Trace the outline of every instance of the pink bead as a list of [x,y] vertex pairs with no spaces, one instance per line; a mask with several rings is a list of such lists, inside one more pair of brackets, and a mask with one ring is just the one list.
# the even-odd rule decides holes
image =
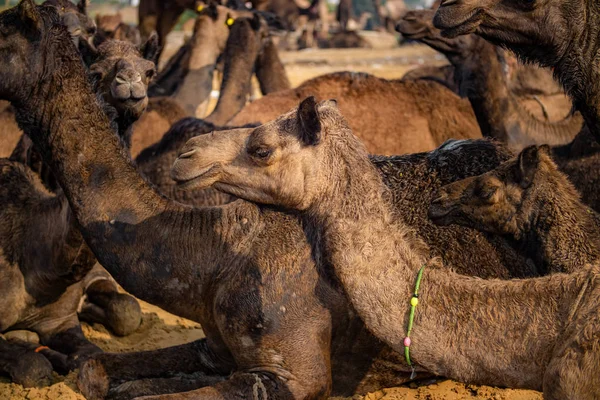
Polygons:
[[410,337],[405,337],[403,342],[405,347],[410,347],[411,343],[411,341]]

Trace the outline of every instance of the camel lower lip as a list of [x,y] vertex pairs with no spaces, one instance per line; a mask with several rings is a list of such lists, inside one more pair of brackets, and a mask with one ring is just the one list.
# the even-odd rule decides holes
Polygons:
[[453,209],[441,210],[443,209],[438,209],[431,207],[428,213],[429,220],[430,219],[434,224],[439,225],[447,225],[446,221],[445,221],[447,217],[451,214],[452,210]]
[[191,177],[182,178],[182,179],[175,176],[172,177],[175,181],[178,187],[183,188],[190,188],[200,186],[200,183],[213,168],[215,166],[211,165],[201,170],[196,173]]

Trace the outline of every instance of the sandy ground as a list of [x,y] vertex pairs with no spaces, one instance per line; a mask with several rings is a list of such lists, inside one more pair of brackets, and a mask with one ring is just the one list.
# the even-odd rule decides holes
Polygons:
[[[411,46],[390,49],[358,50],[309,50],[298,52],[281,53],[281,56],[293,85],[297,85],[307,79],[330,72],[347,70],[365,72],[390,79],[399,78],[410,69],[426,64],[445,64],[444,58],[424,46]],[[88,326],[84,324],[84,332],[90,339],[105,351],[118,352],[149,350],[189,342],[203,337],[202,329],[198,324],[172,315],[154,306],[143,303],[144,318],[141,328],[129,337],[123,338],[113,336],[101,325]],[[429,400],[484,399],[512,400],[541,399],[541,394],[533,391],[512,390],[466,385],[448,380],[418,387],[414,386],[386,389],[363,396],[355,395],[352,400],[398,400],[425,399]],[[56,375],[52,384],[44,388],[25,389],[19,385],[11,384],[7,378],[0,377],[0,400],[67,400],[84,399],[75,386],[76,372],[64,377]],[[176,34],[169,41],[173,50],[181,41],[182,35]]]

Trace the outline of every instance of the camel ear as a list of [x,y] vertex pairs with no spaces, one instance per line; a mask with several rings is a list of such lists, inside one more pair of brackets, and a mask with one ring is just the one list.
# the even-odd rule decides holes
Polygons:
[[146,42],[140,50],[144,58],[155,63],[156,64],[158,62],[159,44],[158,36],[156,32],[152,32],[152,33]]
[[34,32],[39,33],[42,31],[42,20],[40,15],[33,0],[23,0],[18,4],[19,13],[21,20],[25,25],[29,29]]
[[532,184],[540,162],[540,152],[538,146],[529,146],[522,151],[518,156],[517,165],[518,167],[516,177],[522,188],[526,189]]
[[97,48],[86,40],[81,39],[78,43],[78,48],[85,65],[89,67],[95,63],[98,57],[98,52]]
[[310,96],[301,102],[298,108],[297,114],[298,126],[300,138],[306,145],[317,145],[321,139],[322,129],[317,108],[317,103],[314,96]]
[[87,15],[87,0],[79,0],[79,2],[77,4],[77,8],[81,14]]

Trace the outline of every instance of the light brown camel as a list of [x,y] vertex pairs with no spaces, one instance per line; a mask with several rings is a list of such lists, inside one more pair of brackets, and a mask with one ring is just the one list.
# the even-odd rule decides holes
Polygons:
[[500,45],[513,51],[522,59],[548,67],[552,67],[555,75],[572,98],[574,105],[582,114],[595,139],[600,141],[600,68],[597,62],[600,51],[600,42],[597,34],[600,12],[594,0],[573,0],[558,2],[531,2],[522,6],[508,7],[501,0],[449,0],[442,2],[434,18],[434,24],[447,36],[456,36],[474,32],[495,44]]
[[421,81],[415,82],[390,81],[362,73],[341,72],[324,75],[307,81],[297,88],[270,94],[246,106],[241,112],[228,122],[228,126],[241,126],[254,123],[265,123],[293,107],[297,99],[312,95],[321,98],[337,98],[354,131],[365,143],[371,154],[395,154],[414,153],[433,149],[450,138],[462,139],[480,137],[480,131],[468,101],[461,99],[445,87],[434,82]]
[[107,15],[103,15],[97,14],[95,19],[97,28],[96,37],[100,37],[102,39],[111,39],[130,42],[136,46],[140,46],[142,43],[141,35],[138,29],[123,22],[121,16],[118,12],[117,14]]
[[580,196],[576,189],[551,159],[551,149],[546,145],[539,147],[528,147],[516,158],[485,174],[452,183],[441,188],[433,200],[429,210],[429,216],[436,223],[442,225],[457,224],[500,235],[507,235],[514,239],[516,247],[530,257],[547,272],[574,272],[600,258],[600,219],[595,211],[581,203]]
[[[600,362],[600,315],[597,310],[600,291],[600,267],[594,264],[572,275],[557,274],[544,278],[508,281],[478,279],[457,274],[442,267],[439,259],[432,259],[425,244],[412,229],[400,221],[392,210],[390,194],[379,173],[370,161],[365,147],[353,134],[333,100],[317,104],[313,96],[303,101],[297,108],[258,128],[232,131],[192,139],[187,143],[173,167],[173,176],[188,187],[212,185],[218,189],[249,200],[300,211],[314,259],[321,260],[325,269],[334,271],[352,304],[372,333],[399,352],[411,349],[405,368],[412,362],[416,371],[427,371],[469,383],[543,390],[545,399],[594,398],[600,396],[600,382],[596,377]],[[408,332],[410,304],[417,304],[416,315],[409,338]],[[415,289],[418,272],[424,270],[419,289]],[[408,301],[418,291],[418,299]]]
[[[569,143],[581,129],[584,119],[578,114],[561,121],[552,123],[535,118],[524,106],[510,88],[509,81],[504,71],[506,64],[503,51],[480,37],[473,35],[461,36],[457,38],[445,38],[433,24],[434,10],[409,11],[398,25],[399,31],[406,37],[420,41],[443,53],[455,68],[455,80],[459,85],[461,94],[468,97],[476,115],[483,134],[505,142],[513,149],[520,150],[530,144],[546,144],[557,145]],[[554,109],[552,114],[562,114],[562,118],[570,111],[571,105],[567,100],[558,110]]]
[[[364,391],[403,383],[409,376],[399,373],[400,357],[365,331],[362,322],[349,307],[337,281],[314,260],[297,217],[239,200],[222,207],[193,208],[164,198],[143,179],[125,153],[86,78],[82,64],[63,27],[57,26],[53,10],[35,6],[31,0],[23,0],[17,8],[0,13],[0,29],[12,32],[0,39],[0,45],[19,44],[18,68],[7,68],[0,57],[0,98],[9,99],[19,106],[20,121],[65,189],[85,239],[96,256],[127,291],[173,313],[201,322],[207,339],[169,349],[131,354],[105,354],[86,364],[81,371],[80,387],[90,400],[104,395],[112,382],[119,393],[144,386],[143,394],[173,392],[176,379],[168,381],[177,372],[195,373],[191,379],[196,388],[208,385],[195,393],[198,398],[220,396],[253,397],[253,387],[270,397],[298,399]],[[503,147],[488,141],[465,141],[458,147],[454,141],[432,153],[372,160],[393,188],[399,213],[423,232],[423,238],[432,242],[432,253],[448,260],[458,270],[483,276],[522,276],[532,272],[502,244],[466,228],[438,228],[426,221],[426,208],[433,190],[443,184],[491,169],[510,156]],[[51,60],[53,69],[45,68],[41,60]],[[28,70],[26,80],[18,71]],[[151,384],[161,382],[159,389]]]

